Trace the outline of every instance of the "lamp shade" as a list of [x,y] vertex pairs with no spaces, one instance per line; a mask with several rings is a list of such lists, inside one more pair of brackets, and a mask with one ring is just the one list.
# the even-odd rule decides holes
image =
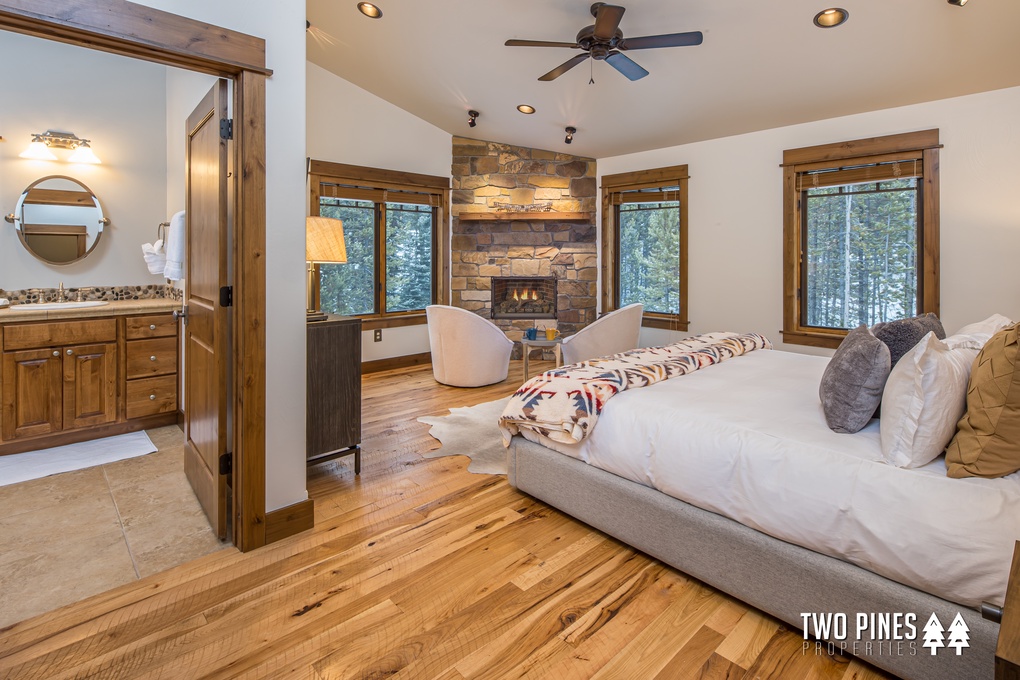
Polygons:
[[306,261],[320,263],[347,263],[347,258],[342,221],[338,219],[315,216],[308,216],[306,222]]

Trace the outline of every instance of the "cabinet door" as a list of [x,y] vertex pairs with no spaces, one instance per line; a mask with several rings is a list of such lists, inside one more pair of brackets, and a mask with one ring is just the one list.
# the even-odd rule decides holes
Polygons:
[[63,425],[65,430],[87,427],[116,422],[116,343],[68,347],[63,349],[64,411]]
[[54,349],[39,349],[3,353],[2,394],[2,439],[9,440],[44,435],[61,431],[62,422],[62,364],[59,351]]

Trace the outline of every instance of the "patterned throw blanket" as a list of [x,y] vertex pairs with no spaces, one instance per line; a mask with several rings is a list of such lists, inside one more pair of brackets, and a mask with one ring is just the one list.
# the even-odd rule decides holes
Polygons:
[[691,337],[668,346],[636,349],[610,356],[577,363],[548,371],[522,385],[511,398],[499,421],[505,445],[509,446],[511,437],[522,429],[530,429],[554,441],[569,444],[579,443],[591,432],[608,399],[621,391],[646,386],[674,377],[684,375],[756,349],[772,349],[771,341],[759,334],[710,333]]

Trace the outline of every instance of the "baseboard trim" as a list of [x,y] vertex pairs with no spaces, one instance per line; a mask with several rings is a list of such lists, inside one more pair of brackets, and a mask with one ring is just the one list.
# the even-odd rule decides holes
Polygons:
[[314,524],[314,503],[312,499],[307,500],[266,513],[265,541],[267,545],[312,528]]
[[431,364],[431,352],[422,353],[362,362],[362,374],[374,373],[399,368],[405,368],[427,364]]

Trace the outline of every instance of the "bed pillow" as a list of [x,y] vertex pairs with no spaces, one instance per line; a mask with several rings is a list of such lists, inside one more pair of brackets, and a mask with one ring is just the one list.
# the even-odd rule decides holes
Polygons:
[[980,350],[995,333],[1014,323],[1013,321],[1002,315],[998,314],[995,314],[982,321],[966,325],[959,330],[954,335],[968,340],[967,346]]
[[928,332],[934,332],[938,339],[946,339],[946,333],[936,314],[928,313],[919,316],[888,322],[881,322],[872,327],[873,334],[889,347],[891,366],[895,366],[899,360],[903,356],[919,342]]
[[1008,475],[1020,469],[1020,358],[1018,348],[1018,324],[998,332],[988,341],[977,356],[968,385],[965,414],[959,422],[956,434],[947,448],[946,462],[948,476],[956,478],[971,477],[993,478]]
[[827,424],[833,431],[844,433],[855,433],[864,427],[872,417],[880,403],[884,386],[890,370],[890,349],[870,331],[867,326],[862,325],[848,333],[832,357],[823,374],[819,389],[819,395]]
[[953,336],[942,342],[933,332],[928,334],[891,369],[882,397],[880,439],[883,458],[890,464],[904,469],[924,466],[942,453],[956,432],[956,425],[966,408],[966,393],[972,365],[978,353],[977,349],[967,347],[967,336]]

